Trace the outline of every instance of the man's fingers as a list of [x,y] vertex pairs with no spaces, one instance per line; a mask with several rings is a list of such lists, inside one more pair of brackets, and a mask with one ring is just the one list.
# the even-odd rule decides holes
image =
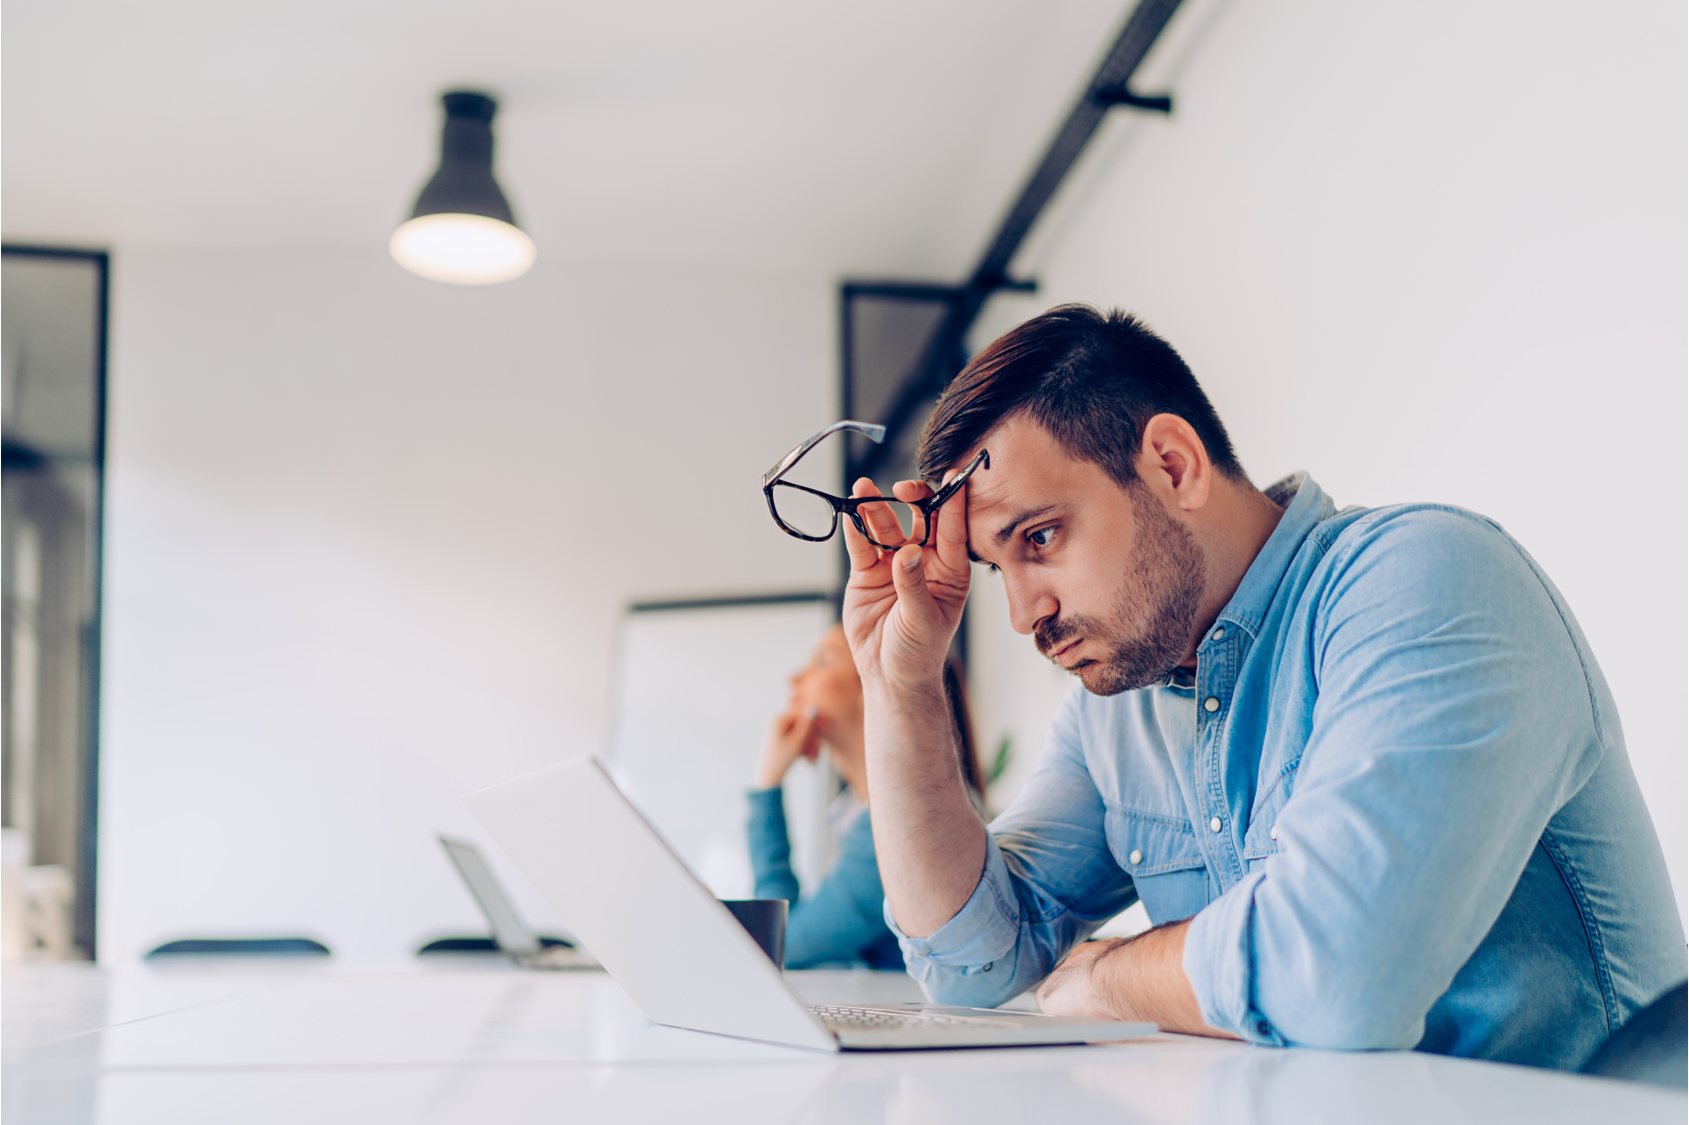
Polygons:
[[843,520],[843,532],[852,572],[859,573],[869,571],[880,562],[880,551],[857,531],[853,522],[848,517]]
[[[964,485],[943,506],[936,515],[935,546],[940,559],[946,566],[958,571],[966,570],[969,564],[967,516],[968,486]],[[946,482],[954,473],[946,475]]]
[[[893,487],[893,496],[913,506],[930,497],[934,494],[930,486],[919,480],[898,481]],[[916,508],[912,513],[913,525],[908,535],[911,541],[920,542],[926,539],[926,516]]]
[[909,544],[893,555],[892,570],[900,608],[905,620],[922,632],[937,631],[943,627],[933,596],[928,588],[924,570],[922,548]]
[[[894,547],[905,540],[905,533],[890,505],[882,504],[865,504],[858,508],[858,513],[868,526],[874,540]],[[869,478],[863,477],[856,482],[852,497],[878,497],[882,495],[876,485]]]

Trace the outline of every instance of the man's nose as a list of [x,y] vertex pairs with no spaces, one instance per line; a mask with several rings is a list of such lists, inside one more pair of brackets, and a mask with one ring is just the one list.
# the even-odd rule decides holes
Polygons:
[[1039,588],[1029,588],[1027,583],[1008,580],[1006,586],[1011,622],[1014,631],[1022,635],[1031,635],[1039,622],[1059,613],[1059,602],[1046,590]]

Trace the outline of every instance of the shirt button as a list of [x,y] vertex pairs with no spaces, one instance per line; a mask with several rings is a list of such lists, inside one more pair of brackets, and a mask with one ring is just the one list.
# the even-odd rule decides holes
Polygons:
[[1276,841],[1278,837],[1276,824],[1271,827],[1269,835],[1271,840]]
[[1221,639],[1224,634],[1224,627],[1217,627],[1212,634],[1212,638],[1215,640]]
[[1218,699],[1214,697],[1209,697],[1203,704],[1204,710],[1210,713],[1216,712],[1219,708],[1220,704]]
[[1223,827],[1223,823],[1220,817],[1216,816],[1209,821],[1209,826],[1212,832],[1219,833]]
[[1139,864],[1143,858],[1143,854],[1141,850],[1135,849],[1129,853],[1128,860],[1130,864],[1135,865]]

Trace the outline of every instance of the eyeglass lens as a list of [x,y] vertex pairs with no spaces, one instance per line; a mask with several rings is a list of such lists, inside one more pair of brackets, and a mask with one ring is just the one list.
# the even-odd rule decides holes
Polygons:
[[824,538],[832,531],[836,513],[831,503],[823,497],[777,481],[772,490],[775,509],[783,523],[805,535]]
[[[910,505],[895,499],[863,505],[858,511],[868,531],[868,539],[877,546],[887,549],[894,549],[916,537],[919,531],[924,531],[924,518]],[[886,528],[884,523],[888,516],[897,522],[897,529]]]

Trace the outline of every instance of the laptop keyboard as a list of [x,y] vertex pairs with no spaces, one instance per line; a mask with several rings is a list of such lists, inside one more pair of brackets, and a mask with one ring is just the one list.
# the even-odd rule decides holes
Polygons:
[[857,1029],[875,1029],[880,1030],[906,1028],[939,1027],[997,1028],[1003,1026],[1001,1022],[915,1011],[909,1012],[831,1005],[813,1005],[808,1009],[832,1030]]

